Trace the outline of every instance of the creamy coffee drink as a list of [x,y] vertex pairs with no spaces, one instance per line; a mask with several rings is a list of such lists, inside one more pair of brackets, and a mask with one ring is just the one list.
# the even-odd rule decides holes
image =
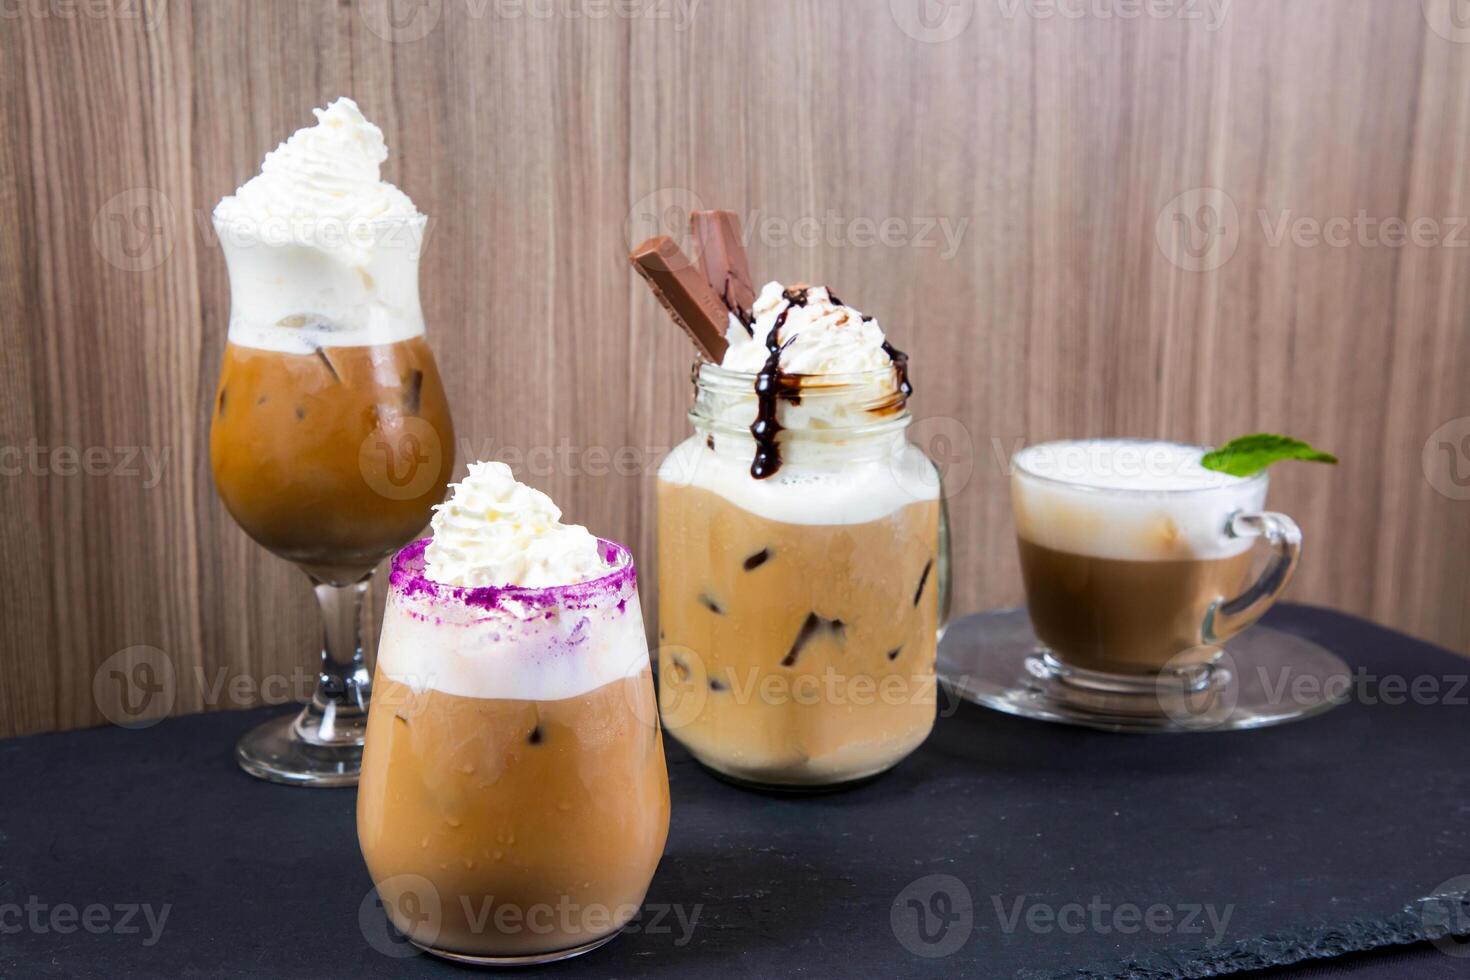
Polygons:
[[320,581],[337,584],[355,581],[423,528],[453,469],[453,428],[440,376],[427,343],[418,292],[419,255],[426,220],[399,189],[379,178],[379,167],[387,155],[381,133],[347,98],[316,111],[317,125],[300,130],[267,156],[259,174],[217,205],[213,218],[229,267],[232,299],[229,332],[211,423],[211,463],[218,492],[232,515],[253,538],[280,556],[298,563]]
[[425,527],[432,507],[441,499],[453,465],[451,420],[437,366],[423,336],[383,345],[323,346],[308,355],[228,344],[225,352],[211,430],[211,459],[216,488],[232,516],[255,540],[279,556],[303,565],[323,580],[355,579]]
[[358,801],[358,831],[363,854],[388,916],[413,942],[441,956],[482,963],[543,962],[577,954],[609,940],[637,913],[664,848],[669,816],[668,784],[632,557],[626,550],[559,521],[560,513],[545,495],[517,483],[503,464],[476,464],[434,518],[434,538],[407,547],[394,559]]
[[417,279],[427,219],[403,191],[381,177],[388,154],[383,134],[348,98],[314,111],[316,123],[298,130],[265,156],[260,172],[218,203],[212,218],[231,283],[228,337],[211,411],[210,461],[215,487],[225,507],[248,535],[278,556],[296,563],[310,579],[324,622],[317,687],[298,715],[269,720],[243,737],[235,750],[242,768],[260,778],[295,785],[356,785],[372,686],[360,635],[362,603],[375,565],[420,533],[454,469],[454,435],[443,385],[426,337]]
[[[911,504],[876,520],[855,524],[792,524],[769,520],[736,507],[708,490],[662,483],[659,489],[661,588],[660,679],[664,701],[675,712],[698,696],[704,709],[671,730],[705,764],[739,780],[770,785],[820,785],[858,779],[884,770],[916,748],[928,734],[935,714],[934,657],[938,622],[933,563],[939,510],[932,502]],[[681,542],[718,538],[718,550],[688,550]],[[865,561],[873,554],[887,559],[874,567]]]
[[1215,653],[1207,646],[1225,638],[1213,629],[1218,609],[1247,589],[1254,538],[1234,534],[1231,521],[1238,514],[1260,512],[1268,489],[1265,475],[1242,479],[1206,469],[1199,463],[1206,449],[1163,442],[1093,440],[1042,444],[1020,451],[1013,460],[1012,495],[1028,609],[1038,639],[1064,665],[1102,673],[1150,675],[1166,666],[1208,661]]
[[723,364],[700,366],[693,419],[697,434],[670,454],[659,470],[659,681],[665,726],[708,768],[736,780],[777,788],[823,787],[868,777],[891,767],[925,740],[935,717],[935,653],[944,565],[941,555],[939,480],[930,461],[906,439],[907,360],[889,345],[876,321],[843,304],[822,287],[785,288],[772,282],[757,297],[747,320],[731,314]]

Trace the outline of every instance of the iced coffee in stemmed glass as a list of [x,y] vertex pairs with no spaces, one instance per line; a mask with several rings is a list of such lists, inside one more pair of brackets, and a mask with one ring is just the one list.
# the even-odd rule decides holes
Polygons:
[[356,782],[371,686],[359,638],[360,605],[375,565],[425,527],[433,505],[442,499],[453,464],[453,429],[440,375],[426,338],[418,291],[418,268],[426,220],[401,191],[379,178],[386,152],[381,133],[349,99],[338,99],[267,157],[260,174],[218,205],[213,220],[229,270],[231,293],[229,332],[211,415],[210,459],[216,489],[230,514],[253,539],[307,573],[321,605],[326,631],[317,691],[298,716],[270,722],[241,739],[236,755],[247,772],[275,781],[311,785],[342,785]]
[[477,964],[525,964],[568,958],[606,943],[638,912],[666,841],[670,796],[633,560],[626,548],[560,522],[560,512],[544,494],[517,483],[502,463],[475,464],[434,519],[433,538],[408,546],[394,558],[358,801],[358,830],[363,853],[387,915],[412,942],[437,955]]
[[[840,301],[827,287],[770,283],[758,292],[740,288],[747,275],[733,235],[705,230],[703,258],[724,256],[700,271],[725,308],[712,318],[724,335],[712,338],[694,372],[693,435],[666,458],[658,472],[659,682],[665,727],[708,768],[731,781],[784,790],[830,788],[875,776],[902,760],[928,736],[935,718],[935,652],[947,575],[939,475],[924,453],[908,441],[910,385],[906,357],[889,343],[877,321]],[[682,326],[701,313],[680,298],[701,292],[668,243],[652,242],[633,257]]]

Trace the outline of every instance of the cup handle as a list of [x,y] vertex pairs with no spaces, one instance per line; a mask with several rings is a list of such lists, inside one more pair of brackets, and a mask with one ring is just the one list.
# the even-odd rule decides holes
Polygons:
[[1216,602],[1207,614],[1202,633],[1205,643],[1214,644],[1237,634],[1257,621],[1277,600],[1291,579],[1299,562],[1302,540],[1300,529],[1292,519],[1281,513],[1271,512],[1248,513],[1239,511],[1231,516],[1226,529],[1227,536],[1234,538],[1265,538],[1272,550],[1272,556],[1256,581],[1241,594],[1233,598]]

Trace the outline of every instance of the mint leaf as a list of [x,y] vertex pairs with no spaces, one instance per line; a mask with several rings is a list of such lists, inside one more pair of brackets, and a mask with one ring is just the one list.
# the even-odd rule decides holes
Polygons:
[[1306,442],[1282,435],[1261,433],[1238,437],[1204,456],[1201,463],[1205,468],[1239,477],[1249,477],[1261,472],[1273,463],[1284,460],[1298,460],[1334,464],[1338,462],[1335,456],[1315,449]]

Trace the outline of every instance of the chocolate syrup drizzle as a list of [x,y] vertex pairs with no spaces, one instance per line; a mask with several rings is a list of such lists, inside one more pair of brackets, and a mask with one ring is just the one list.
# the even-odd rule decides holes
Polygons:
[[807,306],[808,289],[786,289],[782,295],[788,304],[777,317],[765,341],[769,356],[761,371],[757,375],[755,389],[758,405],[756,418],[750,428],[757,449],[750,471],[755,480],[765,479],[775,474],[783,464],[777,439],[782,427],[777,418],[778,401],[783,398],[792,404],[799,404],[801,376],[780,371],[780,358],[784,348],[778,336],[792,308]]
[[[913,390],[909,378],[908,355],[895,347],[886,338],[881,347],[889,357],[894,367],[900,393],[906,399],[912,394]],[[872,318],[864,317],[865,321]]]
[[[783,399],[792,405],[800,404],[802,375],[780,371],[780,358],[785,346],[780,342],[779,335],[792,307],[806,307],[809,288],[785,289],[783,296],[787,304],[777,317],[765,341],[770,356],[756,377],[757,415],[750,429],[757,448],[750,470],[751,476],[758,480],[769,478],[783,465],[777,437],[783,428],[777,418],[778,402]],[[908,355],[885,340],[882,347],[894,366],[900,393],[906,399],[913,393],[908,372]],[[754,317],[748,311],[735,310],[753,337]],[[828,288],[828,298],[836,306],[846,305]],[[871,322],[872,316],[863,316],[863,322]]]

